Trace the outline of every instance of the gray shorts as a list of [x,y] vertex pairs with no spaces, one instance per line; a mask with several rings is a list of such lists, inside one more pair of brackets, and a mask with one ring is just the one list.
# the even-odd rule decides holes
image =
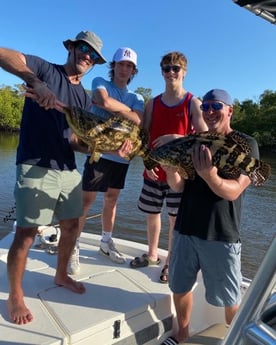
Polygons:
[[231,243],[203,240],[193,236],[181,235],[178,231],[174,231],[170,264],[169,286],[174,293],[185,293],[192,290],[192,288],[197,279],[197,273],[201,269],[206,292],[206,299],[208,303],[219,307],[232,306],[240,304],[241,298],[240,286],[242,281],[241,266],[241,243]]
[[16,213],[17,225],[23,227],[33,227],[51,224],[54,214],[59,221],[60,220],[79,218],[83,214],[81,182],[81,176],[77,170],[70,171],[66,170],[62,171],[24,164],[19,164],[16,169],[16,183],[14,193],[16,204]]
[[166,182],[158,182],[148,179],[144,179],[144,183],[142,189],[138,202],[138,207],[142,212],[153,214],[157,214],[161,213],[163,206],[164,200],[166,200],[166,205],[167,211],[170,216],[176,216],[178,211],[182,193],[176,193],[170,188]]

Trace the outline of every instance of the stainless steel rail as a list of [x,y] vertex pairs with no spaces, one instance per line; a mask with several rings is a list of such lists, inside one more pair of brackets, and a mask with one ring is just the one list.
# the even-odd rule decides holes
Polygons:
[[275,236],[249,288],[244,297],[239,310],[235,317],[227,334],[221,345],[276,345],[276,332],[275,327],[272,326],[264,316],[265,314],[269,314],[269,318],[276,318],[276,293],[275,289],[276,279],[276,236]]

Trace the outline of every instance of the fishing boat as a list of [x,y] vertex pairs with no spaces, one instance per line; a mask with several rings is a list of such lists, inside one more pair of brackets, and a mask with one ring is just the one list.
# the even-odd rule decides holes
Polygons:
[[[126,255],[127,263],[122,265],[116,265],[98,252],[100,240],[98,235],[83,232],[81,236],[80,250],[81,273],[73,278],[85,283],[86,293],[80,296],[54,284],[59,228],[54,226],[42,227],[30,252],[23,281],[26,302],[34,316],[34,321],[25,325],[16,325],[9,320],[6,309],[6,302],[9,291],[6,270],[7,254],[14,235],[13,230],[0,241],[0,345],[7,345],[95,345],[157,345],[174,333],[177,327],[171,292],[167,285],[159,283],[160,266],[143,267],[138,270],[130,268],[129,261],[134,257],[147,252],[147,246],[139,243],[115,238],[117,248]],[[243,279],[241,289],[243,297],[241,306],[230,327],[224,325],[224,309],[210,306],[205,300],[205,292],[201,274],[199,273],[197,281],[193,288],[194,296],[194,304],[190,326],[191,338],[186,341],[185,345],[276,345],[276,238],[275,236],[253,280]],[[254,1],[232,0],[238,4],[274,24],[276,15],[275,1]],[[159,249],[159,254],[163,264],[167,255],[167,251]]]
[[[81,273],[73,278],[85,283],[86,293],[81,295],[76,294],[54,284],[54,277],[57,257],[55,243],[49,241],[52,235],[58,235],[59,229],[55,227],[40,228],[40,233],[30,251],[23,283],[27,304],[34,316],[34,320],[26,325],[16,325],[11,323],[5,310],[5,302],[8,296],[8,289],[6,271],[7,253],[14,235],[13,231],[1,240],[0,258],[1,284],[0,300],[1,305],[0,328],[0,345],[21,344],[79,344],[83,345],[100,344],[108,345],[113,344],[158,344],[172,333],[175,326],[175,314],[171,297],[171,293],[167,285],[159,283],[160,266],[153,266],[136,269],[130,268],[129,261],[135,257],[147,252],[147,247],[139,243],[119,239],[115,239],[117,248],[127,257],[127,263],[122,265],[115,264],[99,253],[100,236],[82,232],[80,246],[80,253]],[[192,323],[192,328],[195,332],[206,325],[205,320],[208,315],[210,325],[223,320],[223,312],[218,310],[211,311],[211,306],[205,304],[202,281],[200,276],[195,290],[196,298],[204,308],[200,307],[195,309],[194,318],[197,321]],[[160,258],[163,263],[168,252],[160,249]]]
[[[81,273],[73,278],[85,283],[86,293],[81,295],[72,292],[54,284],[54,279],[57,255],[57,246],[59,230],[57,226],[39,227],[39,233],[33,246],[30,251],[23,281],[26,302],[34,316],[34,321],[25,325],[15,325],[9,319],[6,309],[6,302],[8,295],[8,285],[6,272],[7,254],[14,235],[14,230],[0,241],[0,279],[1,283],[0,298],[1,313],[0,318],[0,345],[17,345],[22,344],[35,345],[89,345],[94,344],[113,345],[154,345],[161,344],[163,340],[174,333],[177,327],[171,292],[167,284],[159,283],[160,266],[150,266],[138,269],[130,268],[129,262],[133,257],[147,252],[147,246],[136,242],[119,239],[115,239],[117,248],[127,257],[127,262],[121,265],[115,264],[106,257],[99,253],[100,236],[83,232],[81,236],[80,253]],[[198,279],[193,288],[195,299],[190,329],[192,336],[187,344],[215,344],[237,327],[241,333],[240,326],[247,320],[246,325],[251,322],[242,314],[242,322],[239,318],[230,328],[224,325],[224,308],[216,308],[206,303],[202,278],[200,273]],[[271,272],[274,266],[274,275],[270,272],[261,272],[261,281],[256,283],[244,279],[241,289],[245,297],[253,286],[254,301],[256,294],[256,288],[261,299],[274,298],[274,302],[269,304],[276,310],[276,295],[266,294],[259,284],[265,282],[271,287],[273,280],[275,286],[275,266],[276,238],[273,244],[273,260],[271,254],[267,261]],[[276,344],[275,330],[271,336],[274,342],[259,342],[255,344]],[[159,249],[160,259],[164,263],[167,251]],[[225,345],[239,344],[227,339]],[[267,283],[268,275],[272,283]],[[266,321],[261,322],[268,328]],[[271,319],[269,310],[267,319]],[[248,296],[249,304],[253,301]],[[261,317],[258,313],[258,323]]]

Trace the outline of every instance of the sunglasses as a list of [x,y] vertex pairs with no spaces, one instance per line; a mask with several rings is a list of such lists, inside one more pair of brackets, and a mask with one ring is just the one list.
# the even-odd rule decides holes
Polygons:
[[200,109],[204,112],[208,112],[211,106],[212,111],[217,111],[222,109],[224,105],[224,103],[218,102],[215,102],[211,103],[203,103],[200,105]]
[[174,73],[178,73],[181,69],[181,67],[176,65],[169,65],[167,66],[162,66],[162,71],[166,73],[168,73],[172,70]]
[[100,58],[100,56],[93,50],[87,45],[83,43],[82,43],[77,46],[77,48],[84,54],[89,54],[90,58],[95,62],[97,62]]

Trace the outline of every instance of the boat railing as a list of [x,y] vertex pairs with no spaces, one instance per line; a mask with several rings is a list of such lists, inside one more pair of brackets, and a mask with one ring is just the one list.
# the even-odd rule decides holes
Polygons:
[[275,288],[276,284],[276,236],[275,236],[261,264],[244,297],[238,312],[235,317],[228,332],[221,345],[248,345],[276,345],[276,331],[275,327],[276,323],[276,292]]

